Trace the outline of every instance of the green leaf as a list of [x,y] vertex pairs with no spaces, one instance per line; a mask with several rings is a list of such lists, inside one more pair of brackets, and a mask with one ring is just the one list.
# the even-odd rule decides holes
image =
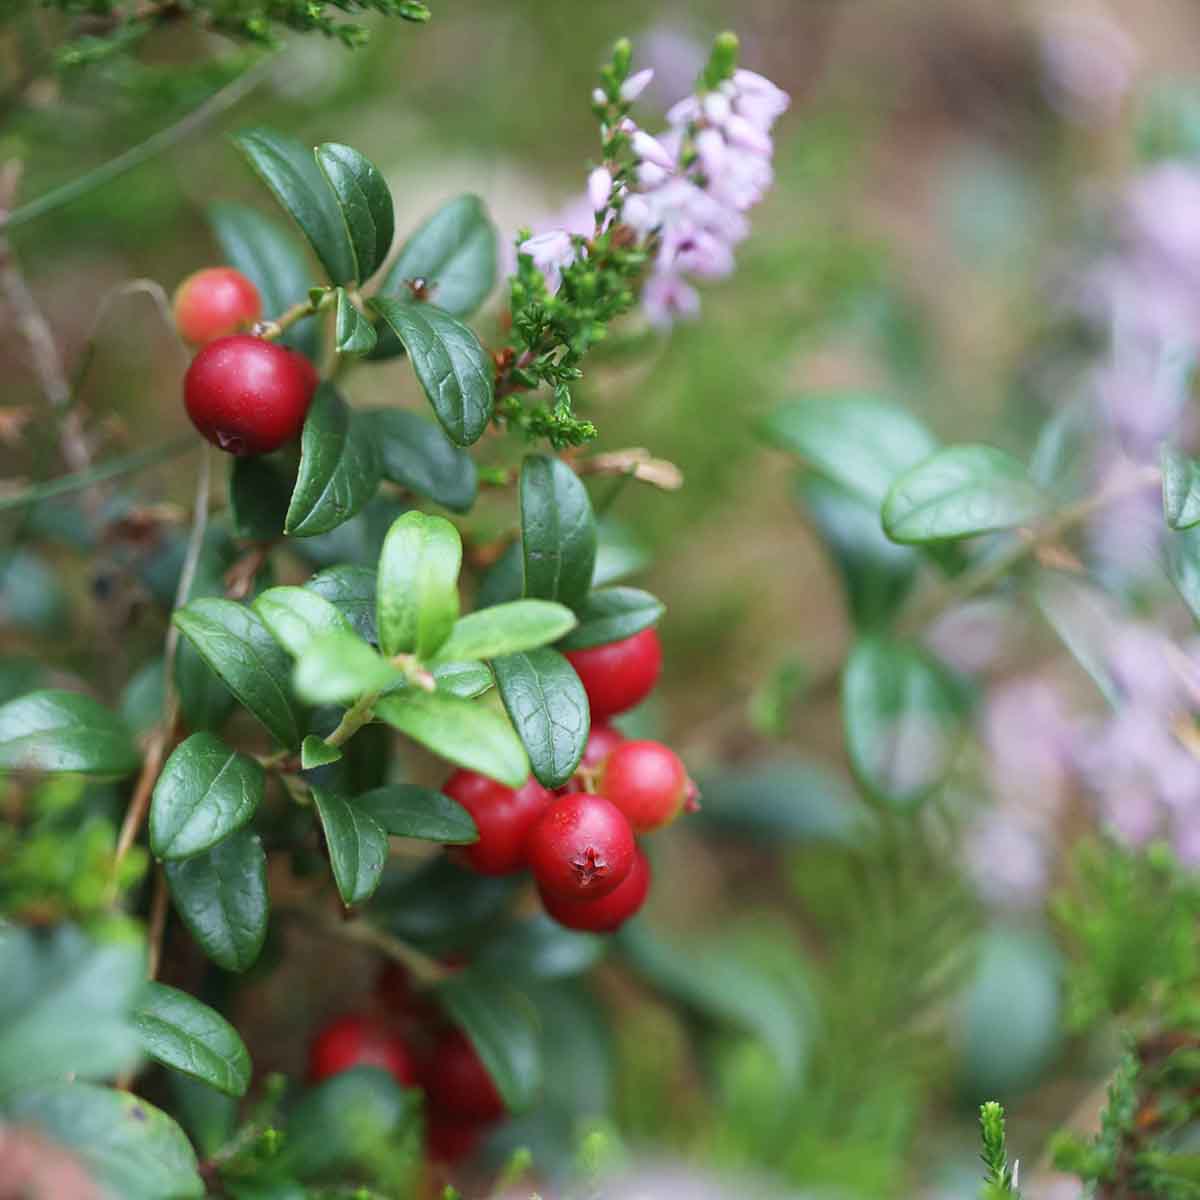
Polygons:
[[1187,529],[1165,534],[1164,545],[1167,573],[1194,619],[1200,624],[1200,528]]
[[1164,442],[1161,455],[1162,469],[1162,489],[1164,516],[1168,525],[1175,530],[1187,529],[1200,523],[1200,463]]
[[232,458],[229,480],[229,500],[236,537],[247,540],[269,542],[282,538],[291,494],[294,487],[294,478],[285,474],[280,464],[265,456],[238,456]]
[[538,600],[519,600],[476,611],[459,619],[437,653],[437,659],[447,662],[461,662],[492,658],[538,648],[556,641],[576,626],[576,618],[570,609],[554,602]]
[[597,530],[588,493],[578,476],[562,460],[544,455],[531,455],[525,459],[519,480],[525,595],[563,603],[573,608],[582,603],[590,591],[596,558]]
[[472,699],[488,691],[494,681],[491,670],[482,662],[448,662],[434,665],[431,670],[439,691],[467,699]]
[[363,417],[370,421],[379,447],[384,477],[453,511],[467,512],[475,502],[478,486],[475,464],[469,454],[453,444],[436,424],[415,413],[397,409],[380,409],[364,413]]
[[438,419],[452,441],[461,446],[471,445],[481,437],[492,417],[494,402],[494,375],[491,360],[473,332],[457,319],[430,304],[409,303],[387,298],[377,298],[370,302],[407,350],[418,380]]
[[482,578],[475,598],[476,608],[481,609],[521,598],[524,589],[522,547],[518,538],[509,544],[494,563],[487,569]]
[[514,921],[498,931],[481,946],[473,962],[484,970],[510,980],[550,980],[566,978],[587,972],[603,958],[607,950],[608,938],[568,930],[543,913],[532,917]]
[[574,650],[592,647],[626,639],[657,624],[665,611],[665,605],[650,593],[632,587],[613,587],[593,591],[577,606],[578,626],[564,637],[559,644],[561,649]]
[[376,716],[439,756],[457,765],[477,771],[513,788],[521,787],[529,776],[529,764],[523,746],[507,721],[495,712],[477,703],[452,696],[413,690],[383,697],[376,708]]
[[232,1138],[237,1127],[239,1106],[236,1099],[188,1075],[174,1071],[168,1078],[172,1101],[171,1108],[202,1159],[211,1158]]
[[393,784],[364,793],[354,798],[354,804],[372,816],[390,835],[453,844],[469,844],[478,840],[478,831],[470,813],[455,801],[437,791],[409,784]]
[[301,464],[287,513],[285,531],[289,536],[306,537],[329,532],[347,521],[361,510],[374,495],[381,478],[381,467],[377,445],[371,434],[370,425],[348,407],[332,384],[323,382],[317,389],[305,421],[301,441]]
[[867,394],[818,394],[779,406],[767,419],[763,434],[775,445],[800,457],[812,470],[878,508],[895,478],[935,452],[939,444],[930,432],[904,409]]
[[243,828],[207,851],[185,860],[165,863],[164,869],[175,906],[197,943],[213,961],[228,971],[243,972],[256,962],[266,936],[269,909],[265,855],[259,837]]
[[915,645],[878,636],[859,639],[848,658],[843,678],[842,697],[847,750],[856,773],[866,789],[895,808],[911,808],[937,787],[949,772],[963,731],[965,703],[960,687],[933,657]]
[[240,702],[287,748],[298,748],[301,739],[299,714],[289,688],[290,667],[287,656],[255,614],[248,608],[226,599],[200,598],[175,613],[172,620]]
[[315,638],[333,633],[354,634],[349,621],[334,604],[309,588],[283,586],[269,589],[261,594],[253,603],[254,610],[275,639],[293,658],[300,658]]
[[73,925],[58,925],[43,937],[12,924],[0,924],[0,1026],[0,1099],[72,1075],[82,1079],[107,1077],[133,1067],[139,1058],[139,1042],[128,1015],[145,977],[145,948],[133,938],[102,941],[89,937]]
[[383,691],[402,682],[405,676],[354,633],[334,633],[314,637],[295,666],[294,683],[297,693],[311,704],[349,703],[364,695]]
[[378,640],[375,617],[376,605],[376,574],[372,568],[353,565],[332,566],[315,574],[303,585],[305,589],[314,592],[330,602],[346,617],[356,632],[365,640],[373,644]]
[[336,303],[335,346],[337,353],[352,356],[363,356],[369,354],[376,345],[377,337],[374,327],[353,302],[344,288],[338,288]]
[[985,445],[961,445],[943,449],[895,480],[884,501],[882,515],[884,530],[895,542],[914,543],[961,538],[1025,525],[1043,514],[1044,498],[1019,461],[1003,451]]
[[342,750],[337,746],[330,745],[323,739],[314,735],[309,735],[304,738],[301,748],[301,766],[304,771],[330,765],[341,760],[343,756]]
[[243,1096],[249,1085],[252,1067],[249,1054],[239,1034],[219,1013],[186,992],[152,981],[147,980],[134,1008],[133,1019],[146,1053],[156,1061],[210,1085],[227,1095]]
[[[307,252],[288,228],[242,204],[221,202],[208,208],[209,219],[226,261],[254,283],[260,296],[265,317],[276,317],[306,295],[316,280]],[[286,331],[280,341],[316,360],[320,351],[320,329],[316,320],[304,319]],[[250,462],[254,459],[241,459],[235,461]]]
[[335,881],[344,904],[349,907],[367,900],[378,886],[388,855],[388,834],[372,815],[352,801],[321,788],[313,787],[312,794],[324,833]]
[[149,820],[150,849],[159,859],[183,859],[206,850],[249,822],[262,800],[265,783],[264,770],[254,759],[231,749],[212,733],[195,733],[178,746],[167,761],[153,791]]
[[[192,730],[219,730],[237,705],[236,697],[188,639],[182,637],[177,644],[174,673],[185,725]],[[187,597],[189,603],[206,597],[225,598],[224,575],[234,561],[236,548],[222,529],[211,524],[203,543],[193,582]],[[177,569],[166,572],[163,601],[168,606],[172,604],[186,548],[182,539],[171,547]]]
[[68,772],[109,777],[125,776],[139,768],[140,757],[129,731],[119,717],[88,696],[58,689],[46,689],[27,694],[0,706],[0,769],[19,771]]
[[510,1113],[519,1113],[534,1105],[541,1087],[541,1061],[530,1003],[510,987],[505,978],[473,967],[458,973],[438,985],[436,990],[441,1006],[454,1024],[460,1027],[472,1044],[500,1093]]
[[391,247],[394,231],[394,206],[388,186],[375,166],[360,153],[349,146],[326,142],[315,150],[316,163],[336,197],[354,255],[357,281],[363,282],[370,278],[385,260]]
[[461,566],[462,544],[456,527],[443,518],[412,510],[399,517],[389,529],[380,557],[377,581],[377,618],[381,648],[386,656],[414,652],[421,658],[431,658],[448,637],[458,616],[459,602],[457,582]]
[[1100,590],[1065,574],[1042,571],[1038,574],[1034,597],[1043,616],[1075,660],[1092,680],[1106,701],[1115,709],[1121,704],[1120,690],[1110,671],[1111,652],[1120,631],[1113,604]]
[[110,1200],[197,1200],[205,1195],[205,1186],[198,1172],[195,1153],[182,1130],[171,1117],[133,1093],[77,1082],[58,1084],[18,1096],[7,1107],[5,1115],[14,1124],[36,1126],[49,1140],[68,1149]]
[[587,743],[590,729],[589,703],[582,684],[568,661],[556,651],[544,648],[496,659],[493,666],[501,698],[526,751],[535,776],[542,785],[552,789],[565,785],[577,767]]
[[430,302],[454,316],[466,317],[476,310],[494,286],[497,270],[497,235],[480,199],[473,195],[463,195],[447,203],[411,234],[385,276],[379,290],[380,296],[409,299],[409,284],[422,280]]
[[338,284],[356,281],[358,267],[354,248],[337,198],[308,148],[295,139],[264,128],[256,128],[235,135],[234,142],[282,206],[295,220],[325,267],[332,282]]

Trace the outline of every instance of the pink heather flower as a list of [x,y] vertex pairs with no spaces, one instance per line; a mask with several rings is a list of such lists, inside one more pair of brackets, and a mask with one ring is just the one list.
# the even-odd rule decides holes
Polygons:
[[1026,908],[1036,906],[1043,899],[1049,880],[1047,847],[1039,837],[1011,812],[1005,809],[995,809],[982,815],[966,835],[964,850],[968,872],[982,898],[996,907]]
[[632,148],[635,155],[641,160],[647,161],[669,172],[675,168],[675,160],[663,145],[655,138],[641,129],[635,129],[630,135]]
[[719,131],[710,128],[701,130],[696,136],[695,143],[697,153],[703,172],[710,178],[718,176],[725,160],[727,147],[725,140]]
[[1133,85],[1137,54],[1134,43],[1119,26],[1098,13],[1076,11],[1053,15],[1045,21],[1040,47],[1047,93],[1052,104],[1068,118],[1082,124],[1097,125],[1112,121],[1118,116],[1123,99]]
[[1020,811],[1027,826],[1039,828],[1049,827],[1056,818],[1067,791],[1077,735],[1077,724],[1072,718],[1058,689],[1047,679],[1032,677],[1005,682],[989,691],[983,715],[983,740],[988,753],[988,772],[991,789],[1001,804]]
[[596,88],[592,90],[591,98],[594,105],[603,106],[608,103],[608,98],[605,92],[600,88]]
[[762,129],[745,118],[734,114],[725,122],[724,129],[727,137],[732,144],[764,157],[770,157],[773,148],[770,136]]
[[653,79],[655,73],[653,68],[646,68],[628,77],[620,87],[620,99],[628,104],[637,100]]
[[660,328],[669,328],[676,319],[693,319],[699,314],[700,300],[698,293],[678,275],[668,274],[655,274],[649,278],[643,288],[642,303],[647,319],[651,325]]
[[695,96],[688,96],[674,104],[666,113],[666,118],[668,125],[674,128],[685,127],[691,123],[699,120],[702,115],[701,100]]
[[520,253],[530,256],[545,280],[548,291],[555,294],[561,285],[561,270],[575,260],[575,248],[568,233],[562,229],[530,237],[519,245]]
[[613,178],[611,172],[603,167],[597,167],[589,174],[587,186],[589,203],[594,211],[599,212],[607,206],[613,188]]
[[733,110],[729,98],[721,92],[709,92],[701,102],[701,110],[705,119],[715,125],[720,126],[730,119]]
[[1164,162],[1143,172],[1130,186],[1123,208],[1122,225],[1126,237],[1134,248],[1159,257],[1163,262],[1194,281],[1200,273],[1200,169],[1184,162]]

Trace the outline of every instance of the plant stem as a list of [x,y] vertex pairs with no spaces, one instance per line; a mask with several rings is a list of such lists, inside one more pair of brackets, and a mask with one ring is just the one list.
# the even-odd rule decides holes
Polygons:
[[291,306],[276,318],[260,322],[253,329],[254,334],[266,340],[273,340],[279,338],[293,325],[308,316],[314,315],[328,307],[336,293],[333,289],[327,289],[314,304],[313,299],[306,299]]
[[430,956],[361,918],[344,920],[324,910],[315,911],[307,907],[284,909],[301,918],[306,928],[314,928],[327,935],[371,947],[406,967],[420,984],[428,986],[438,983],[450,975],[450,970]]
[[330,735],[324,739],[329,746],[339,746],[343,744],[364,725],[372,719],[374,706],[379,697],[378,692],[361,696],[343,715],[338,725]]

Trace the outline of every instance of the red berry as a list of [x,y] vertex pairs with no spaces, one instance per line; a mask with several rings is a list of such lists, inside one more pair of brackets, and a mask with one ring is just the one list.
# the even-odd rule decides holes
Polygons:
[[559,798],[547,809],[531,833],[528,845],[528,860],[541,890],[564,898],[577,900],[598,898],[615,890],[628,874],[635,860],[636,846],[627,818],[604,796],[586,793],[574,793]]
[[187,277],[176,290],[173,303],[175,322],[181,336],[190,343],[201,346],[220,338],[248,329],[262,317],[261,297],[253,282],[238,271],[227,267],[214,267],[198,271]]
[[598,899],[584,900],[567,900],[541,890],[540,896],[547,913],[561,925],[574,930],[602,933],[613,932],[640,910],[647,897],[651,881],[650,865],[646,857],[639,849],[633,866],[623,882],[612,892]]
[[478,1147],[484,1132],[484,1125],[475,1121],[461,1120],[432,1113],[426,1123],[426,1143],[428,1154],[432,1160],[449,1165],[454,1165],[470,1157]]
[[600,720],[634,707],[652,691],[659,677],[662,662],[661,645],[656,631],[652,627],[621,641],[565,653],[580,678],[588,697],[593,719]]
[[[596,771],[603,765],[615,748],[625,740],[623,735],[612,726],[602,722],[598,722],[592,725],[587,743],[579,765],[579,770]],[[586,790],[583,779],[580,775],[576,773],[565,786],[557,791],[559,795]]]
[[446,1029],[439,1036],[433,1048],[432,1055],[424,1073],[424,1086],[430,1107],[437,1115],[478,1122],[493,1121],[504,1115],[504,1103],[491,1077],[468,1038],[458,1029]]
[[412,1055],[405,1041],[361,1015],[348,1013],[324,1026],[310,1045],[309,1075],[311,1082],[317,1082],[357,1066],[375,1066],[385,1069],[403,1086],[415,1086],[418,1072]]
[[234,455],[254,455],[272,452],[300,434],[318,379],[314,368],[305,356],[272,342],[248,335],[236,335],[216,340],[202,349],[193,360],[184,378],[184,404],[194,425],[211,442]]
[[688,797],[691,784],[686,768],[677,755],[666,746],[654,741],[627,741],[610,755],[601,772],[599,785],[604,793],[624,814],[637,834],[644,834],[667,825],[679,815]]
[[519,789],[514,790],[486,776],[467,770],[459,770],[449,778],[442,790],[470,813],[479,831],[479,841],[457,849],[460,857],[476,872],[487,875],[505,875],[521,869],[526,865],[526,843],[530,832],[551,800],[551,794],[532,777]]

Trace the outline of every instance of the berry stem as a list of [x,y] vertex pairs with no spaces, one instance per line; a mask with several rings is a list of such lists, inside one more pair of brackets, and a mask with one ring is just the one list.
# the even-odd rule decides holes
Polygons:
[[359,698],[343,715],[337,727],[325,740],[326,744],[335,747],[344,744],[355,733],[372,719],[374,706],[379,697],[379,693],[370,693]]
[[326,289],[317,299],[310,298],[292,305],[276,318],[259,322],[252,331],[257,336],[269,341],[278,339],[293,325],[306,317],[316,314],[331,305],[336,294],[333,289]]

